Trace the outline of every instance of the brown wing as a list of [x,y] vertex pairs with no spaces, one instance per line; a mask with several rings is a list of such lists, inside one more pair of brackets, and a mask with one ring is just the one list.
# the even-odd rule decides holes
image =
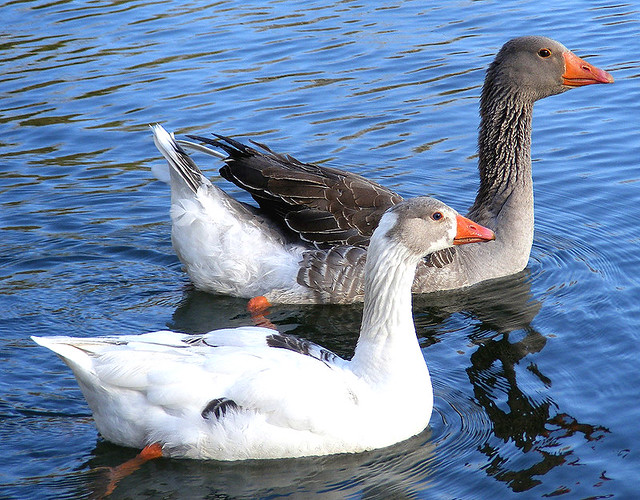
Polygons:
[[225,166],[219,170],[223,177],[249,192],[269,217],[282,223],[301,238],[320,247],[340,244],[366,246],[383,213],[402,199],[399,195],[388,189],[359,175],[328,167],[303,163],[290,156],[276,153],[260,143],[255,143],[263,152],[231,139],[217,134],[217,139],[188,136],[224,150],[228,155]]

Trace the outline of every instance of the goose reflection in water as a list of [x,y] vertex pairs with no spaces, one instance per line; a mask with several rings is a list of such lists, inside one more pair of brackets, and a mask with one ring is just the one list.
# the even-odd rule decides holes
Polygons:
[[[269,498],[291,497],[292,485],[296,485],[293,498],[304,498],[318,495],[322,498],[384,498],[403,499],[418,498],[433,479],[435,453],[431,432],[428,428],[416,436],[387,448],[361,453],[274,460],[253,460],[232,462],[185,460],[171,460],[151,461],[135,473],[135,480],[120,483],[113,495],[124,492],[126,498]],[[86,495],[87,490],[92,491],[92,498],[102,498],[110,480],[108,472],[113,465],[133,456],[136,451],[114,445],[105,441],[99,441],[92,453],[93,457],[81,467],[87,471],[70,478],[77,485],[78,497]]]
[[[602,426],[581,422],[560,408],[549,395],[536,399],[536,383],[517,381],[518,366],[526,357],[541,352],[548,339],[531,325],[543,304],[534,299],[530,289],[529,271],[525,270],[519,274],[459,292],[429,297],[430,307],[421,309],[417,302],[414,308],[423,311],[427,310],[444,322],[446,316],[459,312],[470,315],[479,320],[468,337],[477,348],[470,356],[471,365],[466,369],[476,403],[482,407],[492,424],[491,437],[478,445],[478,450],[488,457],[489,464],[483,468],[488,474],[505,483],[516,493],[528,490],[543,482],[535,477],[542,476],[558,466],[580,460],[569,441],[580,434],[584,440],[590,442],[602,439],[610,431]],[[542,373],[534,361],[530,361],[526,367],[527,373],[546,389],[551,387],[553,381]],[[518,468],[524,462],[526,467]]]

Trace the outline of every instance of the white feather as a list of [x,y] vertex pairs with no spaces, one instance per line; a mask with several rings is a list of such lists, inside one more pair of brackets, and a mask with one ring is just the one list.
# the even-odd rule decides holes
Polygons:
[[198,188],[194,191],[181,173],[183,164],[191,161],[172,136],[159,125],[152,126],[156,145],[167,161],[170,172],[171,195],[172,243],[191,280],[199,290],[248,298],[264,294],[272,302],[288,301],[286,297],[311,296],[311,291],[299,285],[296,280],[302,254],[308,248],[299,244],[289,244],[283,241],[279,233],[270,228],[268,222],[255,215],[251,210],[228,195],[202,175],[198,176]]

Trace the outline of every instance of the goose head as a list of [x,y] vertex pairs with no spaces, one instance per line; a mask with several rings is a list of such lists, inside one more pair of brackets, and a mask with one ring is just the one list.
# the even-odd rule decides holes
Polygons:
[[495,240],[494,232],[458,214],[455,210],[438,200],[428,197],[418,197],[403,201],[388,210],[383,216],[372,240],[372,244],[382,239],[386,240],[386,244],[397,245],[404,248],[417,260],[434,252],[457,245]]
[[485,90],[498,87],[526,96],[532,101],[563,92],[574,87],[600,83],[613,83],[613,77],[605,71],[594,66],[575,55],[562,44],[549,38],[540,36],[525,36],[510,40],[503,46],[488,69],[485,84]]

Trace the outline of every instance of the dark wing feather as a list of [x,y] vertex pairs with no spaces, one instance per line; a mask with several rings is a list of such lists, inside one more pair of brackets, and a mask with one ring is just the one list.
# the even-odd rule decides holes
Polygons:
[[298,276],[298,283],[313,290],[323,302],[330,301],[336,303],[350,303],[362,301],[364,293],[364,268],[366,260],[366,249],[352,246],[335,246],[327,250],[311,250],[304,253]]
[[249,192],[262,209],[272,218],[278,220],[301,238],[320,247],[345,244],[365,246],[384,212],[403,199],[399,195],[388,189],[359,175],[329,167],[303,163],[288,155],[276,153],[260,143],[253,143],[264,151],[257,150],[230,138],[218,135],[216,139],[188,136],[224,150],[228,155],[225,166],[220,169],[220,174],[226,179]]
[[455,247],[450,247],[435,252],[427,256],[424,260],[428,267],[432,267],[441,268],[453,262],[456,250]]

